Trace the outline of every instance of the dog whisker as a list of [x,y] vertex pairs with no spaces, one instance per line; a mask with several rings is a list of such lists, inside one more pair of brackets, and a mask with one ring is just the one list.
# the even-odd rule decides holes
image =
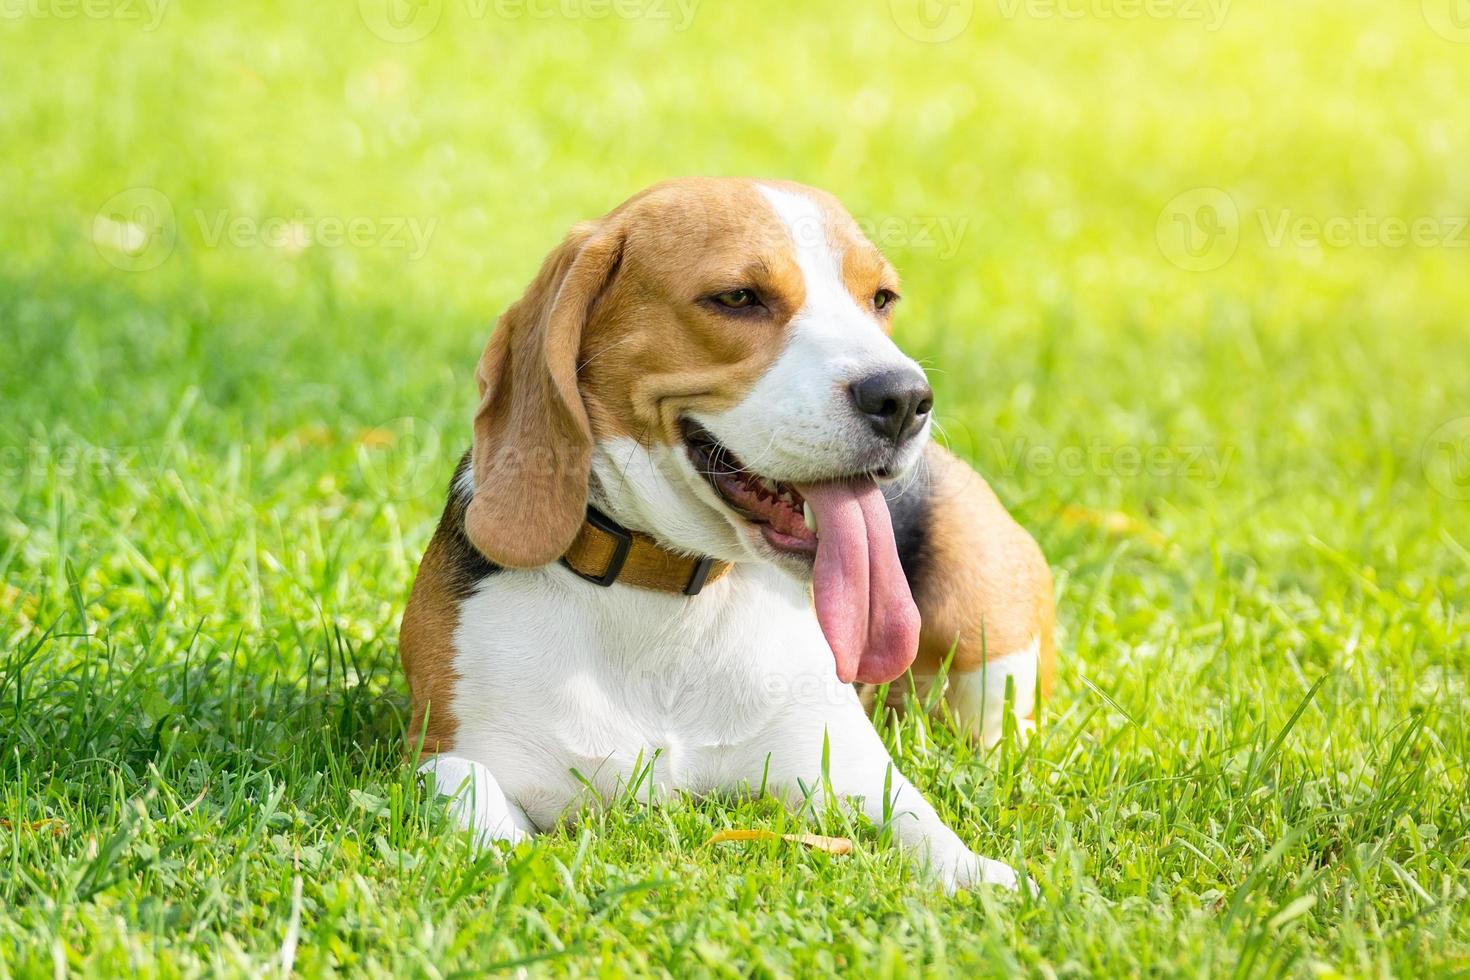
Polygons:
[[608,344],[601,348],[576,366],[576,374],[580,376],[583,370],[594,361],[606,354],[637,339],[636,337],[628,336]]

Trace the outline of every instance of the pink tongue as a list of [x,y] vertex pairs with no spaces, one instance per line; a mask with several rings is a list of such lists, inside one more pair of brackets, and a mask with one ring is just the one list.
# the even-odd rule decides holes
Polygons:
[[819,525],[814,585],[817,619],[835,655],[838,678],[843,682],[884,683],[897,679],[912,664],[917,652],[920,618],[899,560],[890,515],[880,489],[869,478],[850,483],[830,483],[797,488],[810,505]]

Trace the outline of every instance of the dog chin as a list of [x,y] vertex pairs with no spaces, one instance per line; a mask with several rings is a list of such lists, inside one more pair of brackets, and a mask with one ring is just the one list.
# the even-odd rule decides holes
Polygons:
[[746,549],[758,560],[775,567],[805,582],[812,581],[816,552],[816,543],[787,538],[772,539],[774,532],[767,526],[753,526],[741,523],[736,529]]

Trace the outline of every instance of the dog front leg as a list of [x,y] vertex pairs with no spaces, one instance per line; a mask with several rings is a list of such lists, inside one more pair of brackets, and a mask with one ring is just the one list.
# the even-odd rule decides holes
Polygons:
[[856,704],[852,713],[861,724],[839,724],[829,728],[827,777],[833,793],[840,798],[860,800],[863,812],[877,826],[887,821],[900,847],[920,865],[933,872],[948,894],[985,884],[1016,890],[1019,876],[1009,865],[975,855],[893,763],[876,731]]
[[478,845],[483,847],[494,841],[505,841],[515,845],[537,833],[537,829],[519,806],[507,798],[492,773],[480,763],[452,755],[439,755],[420,765],[420,773],[434,775],[436,792],[453,798],[450,808],[451,813],[461,828],[472,832]]
[[[850,797],[861,797],[864,813],[876,824],[881,825],[886,818],[899,844],[921,864],[932,870],[948,893],[985,884],[1016,890],[1019,880],[1016,871],[1007,864],[975,855],[943,821],[933,807],[885,755],[872,772],[848,781],[851,789],[838,791]],[[887,807],[884,786],[889,767],[892,771]],[[834,773],[834,790],[838,779]]]

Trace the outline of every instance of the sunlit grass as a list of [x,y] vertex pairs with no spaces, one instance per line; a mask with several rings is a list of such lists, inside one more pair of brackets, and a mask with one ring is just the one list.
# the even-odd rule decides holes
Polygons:
[[[1184,16],[1192,2],[1127,20],[1120,4],[983,3],[951,41],[923,43],[903,2],[834,6],[767,3],[635,4],[641,18],[503,15],[505,4],[442,0],[436,27],[417,43],[385,42],[350,4],[135,5],[140,16],[59,16],[60,2],[11,6],[0,28],[0,974],[270,972],[454,973],[523,964],[534,972],[905,973],[1446,974],[1470,970],[1466,597],[1470,587],[1470,398],[1465,385],[1470,215],[1470,46],[1437,3],[1230,3],[1219,21]],[[947,440],[977,465],[1038,537],[1057,569],[1065,654],[1041,738],[980,756],[922,718],[879,719],[897,756],[977,851],[1022,862],[1044,887],[1038,902],[983,893],[945,900],[916,880],[875,830],[828,813],[818,826],[858,840],[849,859],[774,844],[703,846],[720,827],[791,828],[769,803],[687,802],[651,810],[633,801],[510,854],[473,855],[403,767],[396,623],[467,428],[474,361],[491,323],[566,229],[659,178],[685,173],[771,174],[823,185],[846,200],[906,277],[898,337],[932,372]]]

